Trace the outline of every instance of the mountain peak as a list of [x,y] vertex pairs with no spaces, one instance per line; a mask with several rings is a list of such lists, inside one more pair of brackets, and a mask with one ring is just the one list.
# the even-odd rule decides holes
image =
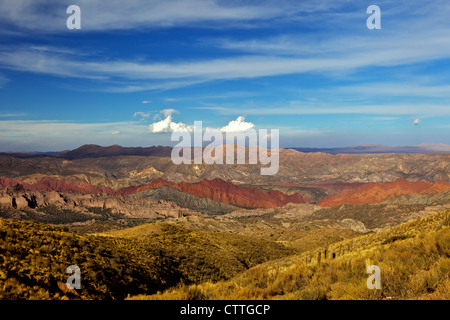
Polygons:
[[101,146],[93,144],[85,144],[76,149],[69,151],[65,151],[58,154],[58,156],[69,160],[83,158],[97,158],[102,157],[121,156],[125,155],[130,156],[149,156],[166,157],[170,157],[172,148],[170,147],[155,146],[147,147],[123,147],[117,144],[109,146]]

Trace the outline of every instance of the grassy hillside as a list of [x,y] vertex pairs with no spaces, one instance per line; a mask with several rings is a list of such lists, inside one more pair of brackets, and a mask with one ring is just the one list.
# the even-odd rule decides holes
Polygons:
[[132,239],[148,247],[158,248],[163,256],[172,258],[177,269],[183,274],[185,282],[196,283],[209,280],[216,281],[229,278],[251,267],[269,260],[284,257],[296,252],[276,242],[243,235],[219,232],[192,231],[182,227],[166,223],[150,223],[131,228],[106,233],[116,237]]
[[[71,232],[66,229],[54,227],[40,223],[4,219],[0,219],[0,299],[65,299],[69,298],[90,299],[122,299],[129,294],[135,294],[160,290],[178,282],[180,277],[178,272],[170,267],[171,261],[162,257],[130,240],[81,235]],[[78,265],[81,270],[81,290],[68,290],[65,283],[69,276],[65,269],[70,265]]]
[[[303,235],[290,235],[284,240],[287,244],[294,241],[317,242],[316,246],[307,245],[299,255],[298,250],[290,249],[282,243],[249,233],[212,232],[188,229],[180,225],[157,222],[95,235],[80,234],[65,228],[50,226],[42,223],[0,218],[0,299],[124,299],[129,295],[135,299],[382,299],[386,298],[403,299],[417,298],[450,299],[450,211],[446,211],[378,232],[349,238],[339,241],[316,241],[317,237],[330,240],[326,235],[307,232]],[[382,290],[368,290],[366,286],[366,267],[373,264],[381,268]],[[67,279],[66,268],[72,264],[80,266],[82,290],[68,290],[65,284]]]
[[[78,234],[66,228],[54,227],[41,223],[0,218],[0,299],[124,299],[127,295],[150,294],[169,288],[181,282],[186,284],[227,279],[253,266],[271,259],[283,257],[294,252],[273,241],[266,241],[243,236],[218,233],[195,232],[166,224],[150,224],[117,232],[115,236],[87,235]],[[81,270],[81,290],[68,290],[65,283],[69,276],[65,269],[70,265],[78,265]]]
[[[450,299],[450,211],[445,211],[382,231],[341,241],[327,247],[259,265],[232,279],[215,283],[206,282],[199,285],[182,285],[154,295],[132,297],[136,299]],[[374,264],[381,268],[381,290],[369,290],[366,285],[367,278],[366,267]]]
[[167,220],[168,223],[195,231],[211,231],[250,236],[256,238],[275,241],[295,250],[297,253],[309,250],[361,234],[348,229],[337,229],[321,225],[306,226],[302,223],[295,219],[286,219],[274,218],[272,214],[228,219],[217,219],[209,217],[202,217],[194,216],[177,219]]

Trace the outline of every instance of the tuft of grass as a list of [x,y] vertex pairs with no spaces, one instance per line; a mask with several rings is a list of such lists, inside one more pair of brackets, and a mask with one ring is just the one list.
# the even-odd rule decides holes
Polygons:
[[393,236],[392,236],[383,241],[382,244],[387,244],[392,243],[399,240],[404,240],[410,237],[411,236],[405,235],[395,235]]

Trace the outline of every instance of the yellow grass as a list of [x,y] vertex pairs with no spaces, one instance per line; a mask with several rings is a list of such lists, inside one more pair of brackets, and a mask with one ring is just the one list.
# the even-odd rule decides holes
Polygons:
[[[304,299],[310,300],[325,299],[450,299],[450,217],[450,210],[394,227],[380,232],[357,237],[332,244],[319,250],[308,251],[302,254],[268,262],[254,267],[230,280],[213,283],[207,282],[190,286],[182,285],[150,296],[140,295],[131,298],[136,299]],[[367,267],[372,264],[381,267],[381,290],[368,290],[366,282],[369,275],[366,272]],[[320,264],[318,257],[320,253]]]

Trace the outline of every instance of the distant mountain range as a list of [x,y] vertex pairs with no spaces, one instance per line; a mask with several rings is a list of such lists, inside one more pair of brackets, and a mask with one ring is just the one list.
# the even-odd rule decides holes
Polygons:
[[56,156],[71,160],[73,159],[86,158],[93,158],[106,157],[126,155],[139,156],[147,156],[170,157],[172,148],[167,146],[136,147],[123,147],[118,145],[114,145],[105,147],[100,146],[91,144],[87,144],[73,150],[59,152]]
[[[129,155],[130,156],[146,156],[167,157],[171,156],[172,147],[166,146],[134,147],[124,147],[117,145],[105,146],[101,146],[93,144],[86,144],[75,149],[56,152],[0,152],[0,155],[8,155],[23,158],[27,158],[49,156],[63,158],[69,160],[85,158],[94,158]],[[319,153],[317,152],[332,154],[354,154],[377,153],[450,153],[450,145],[435,143],[422,143],[422,144],[410,146],[390,146],[374,144],[366,144],[354,146],[327,148],[312,148],[298,147],[282,148],[285,149],[290,149],[306,153]]]
[[376,153],[446,153],[450,152],[450,145],[434,143],[422,143],[422,144],[410,146],[389,146],[374,144],[366,144],[355,146],[344,147],[328,148],[304,148],[300,147],[286,148],[284,149],[291,149],[302,152],[310,153],[319,152],[333,154],[353,154]]
[[[236,185],[261,185],[270,186],[268,190],[277,189],[284,192],[288,189],[299,191],[300,186],[328,183],[351,183],[386,182],[402,178],[412,181],[420,180],[434,182],[439,180],[450,181],[450,152],[437,152],[443,148],[434,147],[435,153],[390,153],[334,154],[319,152],[302,152],[291,149],[279,149],[279,169],[276,175],[260,175],[260,169],[265,165],[235,164],[230,165],[210,164],[191,164],[175,165],[170,158],[171,148],[158,146],[143,148],[129,148],[117,146],[104,147],[93,145],[86,145],[74,150],[61,152],[56,155],[36,154],[0,154],[0,176],[19,179],[28,183],[35,183],[45,176],[49,176],[59,180],[83,181],[94,185],[108,187],[115,189],[146,184],[158,178],[174,182],[197,182],[203,179],[213,179],[218,178]],[[317,198],[309,193],[308,198]]]
[[172,147],[164,146],[138,147],[124,147],[117,145],[105,146],[101,146],[93,144],[86,144],[75,149],[56,152],[0,152],[0,155],[7,155],[22,158],[29,158],[47,156],[62,158],[69,160],[85,158],[95,158],[117,156],[127,155],[134,156],[147,156],[170,157],[171,153]]

